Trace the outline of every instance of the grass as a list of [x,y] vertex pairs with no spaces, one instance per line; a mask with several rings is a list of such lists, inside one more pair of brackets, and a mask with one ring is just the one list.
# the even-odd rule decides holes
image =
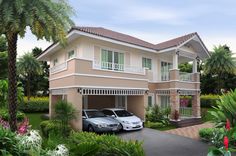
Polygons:
[[26,115],[29,119],[30,125],[32,125],[32,127],[30,128],[35,129],[40,129],[40,125],[39,127],[41,121],[44,121],[41,119],[41,115],[44,113],[26,113]]
[[157,130],[164,131],[174,129],[176,129],[176,127],[172,125],[170,125],[160,128],[155,129]]

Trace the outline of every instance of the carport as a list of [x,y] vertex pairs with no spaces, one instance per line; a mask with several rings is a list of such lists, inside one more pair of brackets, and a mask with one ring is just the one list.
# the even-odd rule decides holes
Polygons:
[[55,89],[50,91],[50,117],[52,117],[54,113],[54,106],[57,101],[62,99],[67,100],[67,101],[72,103],[77,110],[78,111],[77,115],[77,119],[71,122],[72,125],[75,129],[80,130],[82,129],[82,109],[91,109],[114,108],[121,108],[125,109],[130,112],[131,112],[143,120],[145,120],[145,109],[147,102],[147,90],[143,89],[134,88],[130,89],[118,88],[93,88],[82,87],[78,88],[74,88],[72,89],[67,88],[61,89]]
[[148,102],[145,102],[146,92],[145,90],[135,89],[118,89],[100,88],[96,89],[90,88],[81,88],[80,91],[83,96],[82,95],[83,100],[82,101],[83,109],[93,109],[114,108],[121,108],[133,113],[139,117],[143,120],[144,120],[145,114],[145,104]]

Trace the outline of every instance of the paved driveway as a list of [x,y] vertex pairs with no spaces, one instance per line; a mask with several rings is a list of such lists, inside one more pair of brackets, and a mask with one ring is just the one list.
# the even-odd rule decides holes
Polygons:
[[144,144],[143,144],[145,152],[147,156],[207,156],[208,145],[199,141],[183,137],[176,135],[170,134],[163,132],[146,128],[142,129],[144,130],[131,132],[125,132],[118,135],[124,139],[130,139],[135,140],[144,141]]

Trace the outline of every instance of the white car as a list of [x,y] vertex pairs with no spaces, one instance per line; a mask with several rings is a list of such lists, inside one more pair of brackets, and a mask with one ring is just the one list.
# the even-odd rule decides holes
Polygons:
[[123,130],[129,131],[130,130],[138,130],[143,128],[143,123],[141,119],[129,112],[123,109],[115,108],[106,108],[102,110],[102,111],[105,115],[113,117],[115,119],[121,123]]

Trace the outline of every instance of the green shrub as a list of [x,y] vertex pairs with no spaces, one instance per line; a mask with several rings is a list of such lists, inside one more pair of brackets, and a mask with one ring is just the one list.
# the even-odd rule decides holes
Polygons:
[[217,100],[219,100],[219,95],[214,95],[210,94],[208,95],[201,95],[200,99],[201,103],[201,107],[204,108],[209,108],[213,107],[217,105]]
[[32,97],[31,96],[30,100],[29,102],[25,96],[24,99],[22,103],[19,103],[18,109],[24,112],[31,112],[29,113],[38,112],[48,112],[49,110],[49,98],[47,97],[34,97],[36,98]]
[[[62,131],[61,129],[62,125],[61,127],[61,122],[57,120],[45,120],[47,121],[42,121],[40,124],[40,126],[42,133],[44,137],[48,138],[51,133],[54,133],[56,136],[57,134],[61,135]],[[65,135],[67,135],[68,136],[72,129],[71,128],[68,124],[66,127]]]
[[2,128],[2,126],[0,126],[0,155],[4,155],[8,156],[12,155],[16,156],[24,154],[20,152],[22,152],[22,151],[19,147],[18,145],[17,147],[18,142],[16,138],[16,133],[11,132],[9,129]]
[[212,138],[214,135],[213,136],[214,128],[203,128],[199,130],[199,135],[201,139],[205,141],[210,142]]
[[165,127],[165,125],[163,123],[159,122],[148,122],[150,121],[146,122],[145,126],[149,128],[151,128],[156,129]]
[[[7,109],[1,109],[0,112],[0,116],[3,120],[8,121],[10,117]],[[18,121],[22,121],[25,117],[25,114],[19,111],[17,111],[17,119]]]
[[169,108],[163,109],[161,109],[158,105],[154,105],[154,106],[149,108],[149,110],[146,114],[146,120],[152,122],[162,122],[164,124],[168,124],[168,115],[170,114],[170,110]]
[[235,90],[222,95],[218,101],[217,99],[217,106],[213,108],[215,109],[211,111],[209,111],[212,116],[212,120],[216,125],[218,127],[224,127],[227,119],[229,120],[232,127],[236,126],[236,88]]
[[137,141],[125,141],[118,137],[114,135],[98,135],[94,133],[82,132],[72,132],[69,139],[71,143],[70,143],[72,148],[71,151],[73,154],[71,155],[83,155],[79,149],[83,149],[82,146],[90,147],[93,153],[92,155],[98,156],[103,155],[107,156],[111,155],[134,156],[144,156],[144,151],[142,147],[142,143],[141,143]]

